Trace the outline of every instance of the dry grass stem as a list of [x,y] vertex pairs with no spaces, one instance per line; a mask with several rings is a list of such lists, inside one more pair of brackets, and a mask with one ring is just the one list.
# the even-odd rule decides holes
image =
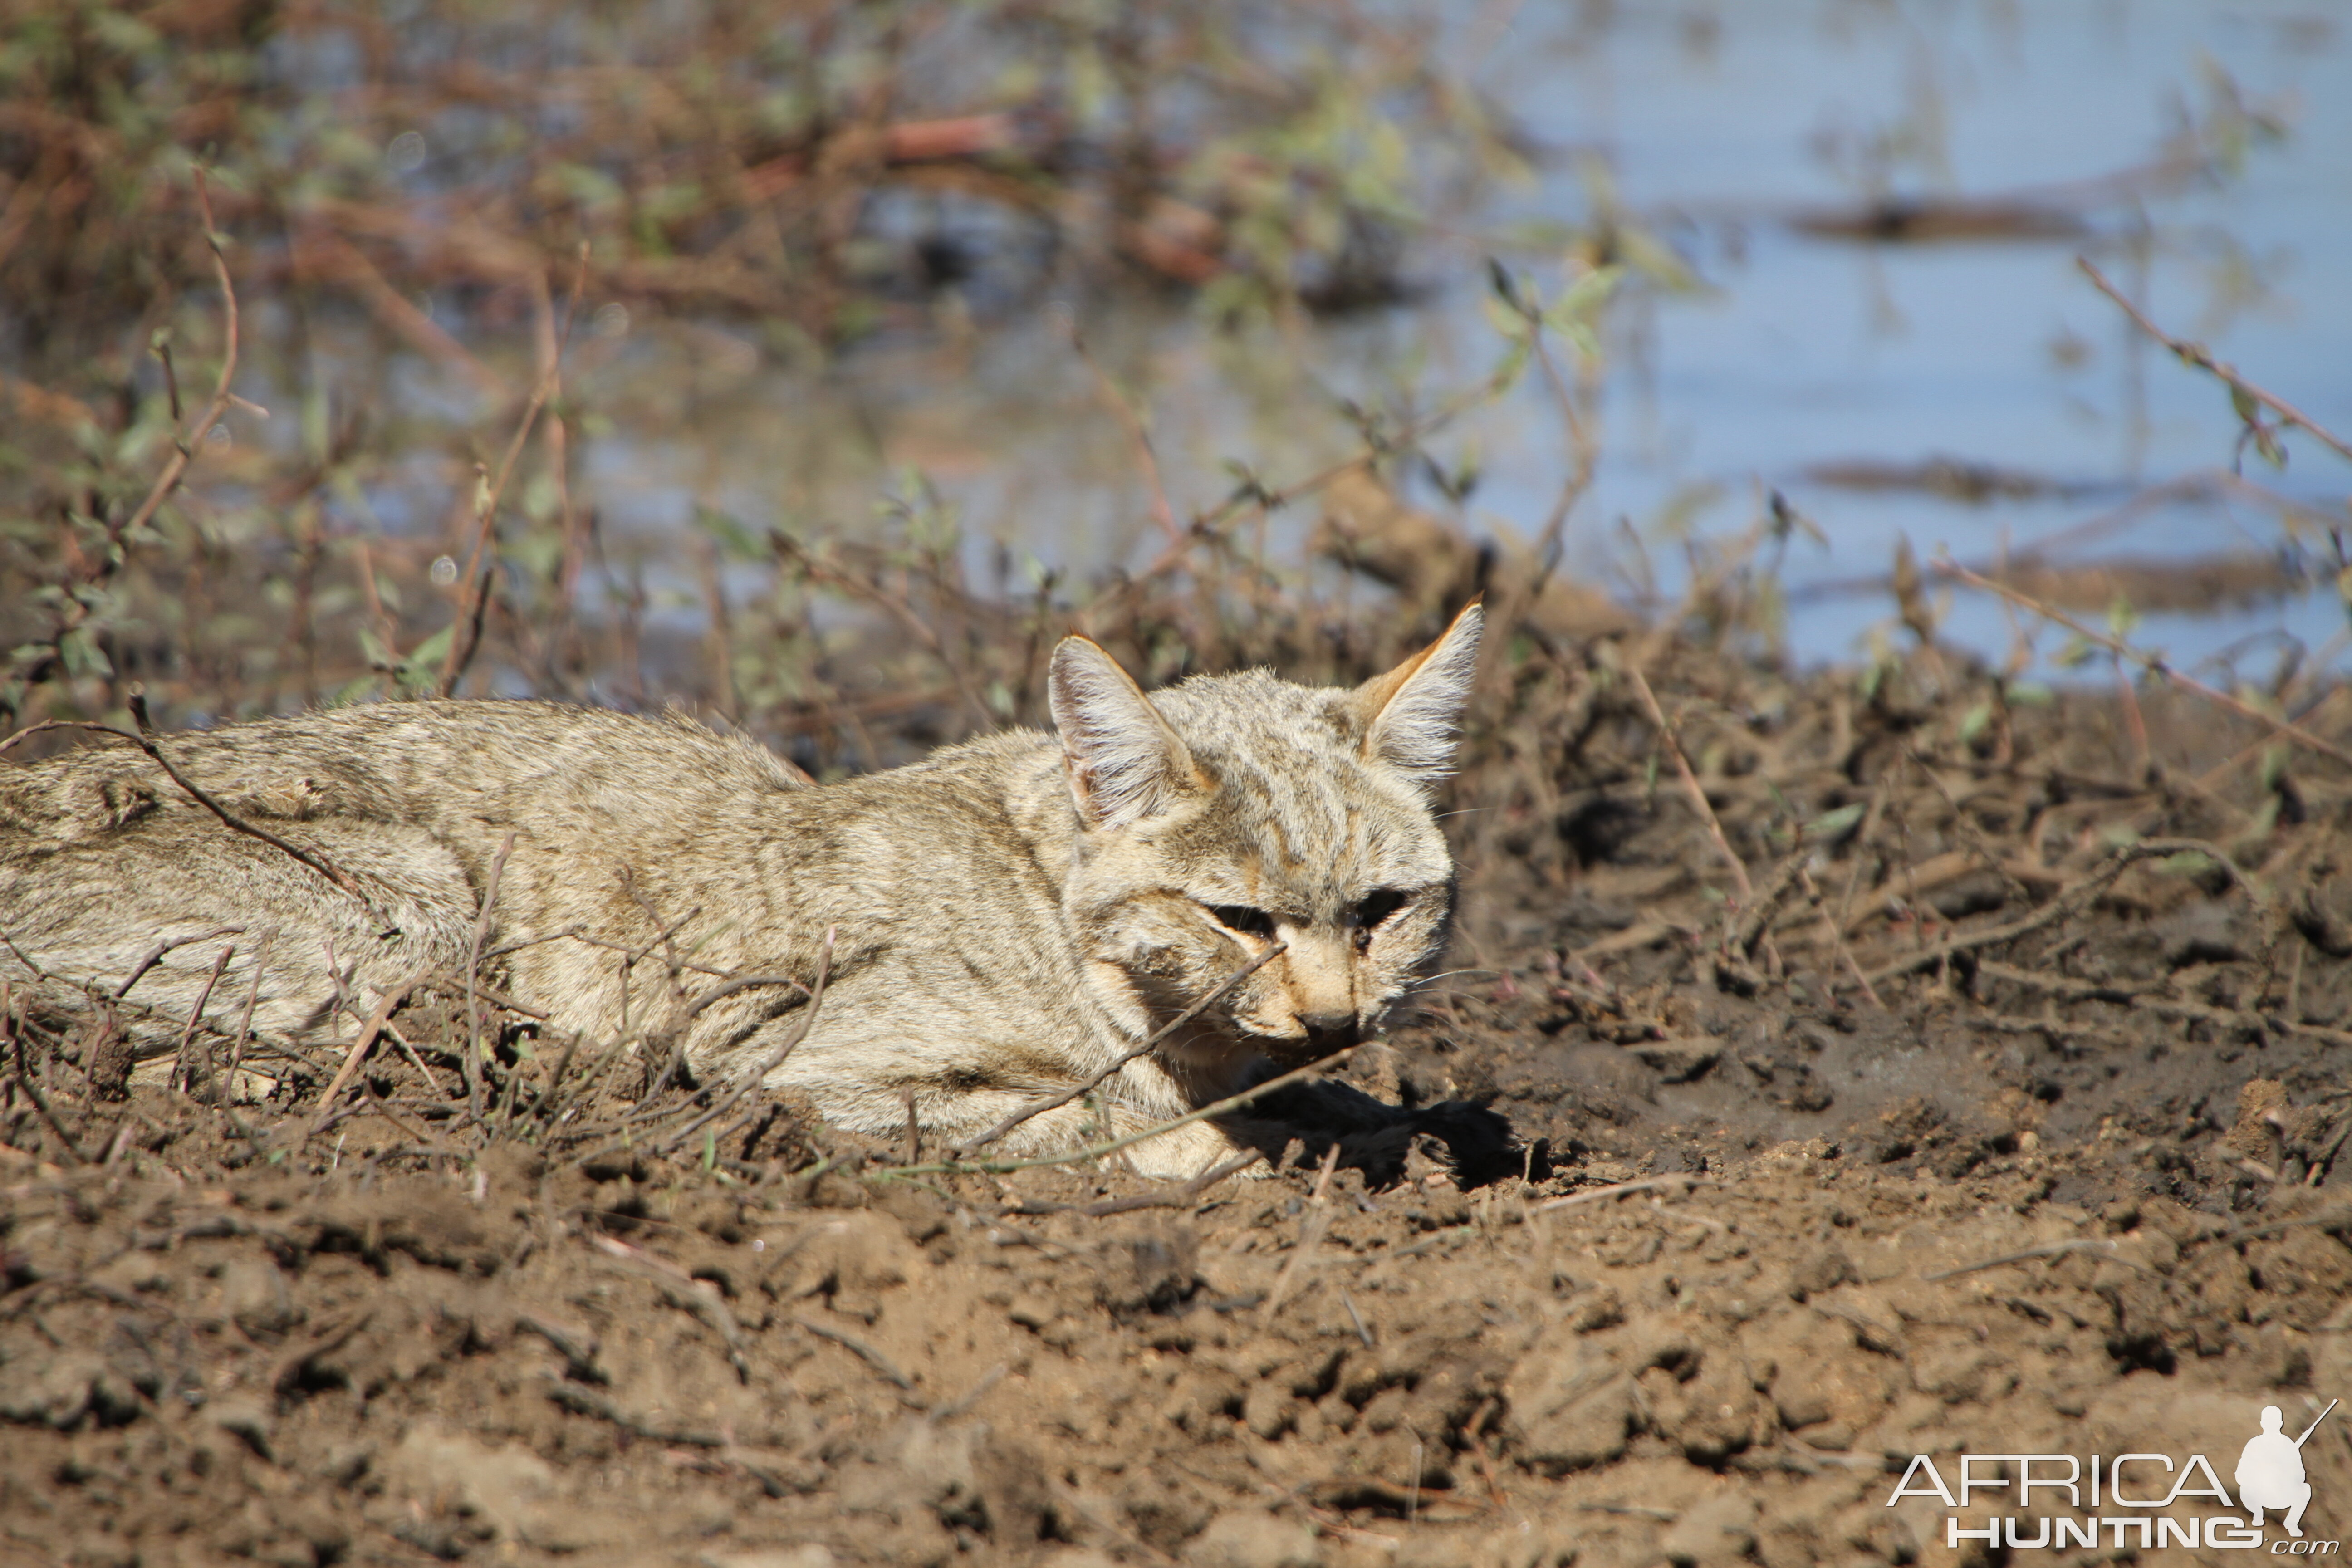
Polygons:
[[2273,715],[2173,669],[2160,655],[2147,652],[2088,626],[2066,613],[1968,569],[1947,557],[1936,562],[1936,571],[1957,581],[1997,595],[2170,683],[2253,721],[2314,752],[2352,767],[2352,752],[2304,728]]
[[2203,371],[2227,384],[2236,395],[2270,410],[2286,425],[2305,430],[2344,458],[2352,461],[2352,446],[2287,402],[2249,380],[2201,345],[2172,336],[2155,324],[2085,257],[2076,257],[2076,264],[2096,288],[2122,310],[2137,327],[2186,364]]

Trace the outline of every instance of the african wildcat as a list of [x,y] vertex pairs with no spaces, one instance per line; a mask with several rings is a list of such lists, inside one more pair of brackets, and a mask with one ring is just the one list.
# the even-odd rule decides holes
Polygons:
[[[1264,1060],[1310,1060],[1371,1031],[1436,957],[1450,913],[1452,864],[1428,801],[1451,760],[1481,625],[1473,605],[1433,647],[1354,690],[1300,688],[1262,671],[1193,679],[1149,699],[1099,647],[1071,637],[1053,655],[1049,695],[1060,738],[1015,730],[958,744],[910,767],[809,787],[762,749],[689,722],[511,700],[368,705],[168,737],[164,754],[229,812],[315,853],[367,892],[365,901],[280,848],[228,828],[142,754],[110,742],[0,774],[0,971],[58,1006],[100,986],[157,1010],[142,1049],[168,1050],[226,946],[234,950],[205,1007],[211,1026],[235,1028],[260,964],[254,1026],[287,1037],[318,1037],[411,975],[466,965],[494,862],[509,835],[485,942],[518,998],[548,1013],[551,1029],[610,1039],[663,1026],[679,1005],[665,963],[683,963],[689,993],[732,973],[769,976],[696,1015],[684,1038],[688,1058],[705,1077],[749,1069],[793,1026],[832,930],[831,979],[808,1033],[768,1082],[803,1089],[836,1125],[878,1134],[903,1131],[909,1101],[927,1133],[968,1138],[1039,1095],[1092,1077],[1280,940],[1287,949],[1106,1083],[1100,1108],[1076,1102],[1025,1123],[1000,1147],[1012,1153],[1065,1149],[1108,1121],[1118,1133],[1146,1127],[1233,1091]],[[1139,1170],[1191,1173],[1232,1152],[1224,1134],[1198,1122],[1131,1151]],[[194,937],[143,972],[132,971],[163,940]]]

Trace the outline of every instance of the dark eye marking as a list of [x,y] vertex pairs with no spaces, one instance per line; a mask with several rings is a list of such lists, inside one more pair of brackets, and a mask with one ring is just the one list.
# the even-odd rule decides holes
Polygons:
[[1383,923],[1410,901],[1409,895],[1396,889],[1381,889],[1369,894],[1349,912],[1349,924],[1360,931],[1369,931]]
[[1244,906],[1213,905],[1203,904],[1203,908],[1221,924],[1232,931],[1271,940],[1275,933],[1275,923],[1272,916],[1265,910]]

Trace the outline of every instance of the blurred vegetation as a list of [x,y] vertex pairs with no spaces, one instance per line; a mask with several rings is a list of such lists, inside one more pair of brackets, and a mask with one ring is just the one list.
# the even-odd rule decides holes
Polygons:
[[225,188],[221,216],[251,247],[257,282],[351,295],[415,335],[386,292],[452,291],[458,310],[586,247],[594,297],[744,316],[819,345],[873,331],[907,292],[976,279],[998,304],[1123,263],[1240,310],[1376,297],[1392,286],[1398,236],[1444,189],[1512,154],[1474,96],[1434,73],[1423,41],[1340,5],[1244,3],[1105,5],[1084,0],[941,0],[903,4],[399,5],[163,4],[142,8],[38,0],[12,9],[0,51],[0,173],[10,184],[0,228],[0,283],[20,351],[84,353],[119,332],[128,306],[153,310],[203,276],[187,235],[187,165],[201,158]]
[[[257,0],[26,0],[0,16],[0,721],[121,714],[135,684],[166,722],[441,689],[700,704],[782,735],[813,725],[855,750],[864,720],[826,679],[819,600],[851,607],[914,644],[858,654],[931,659],[927,679],[861,668],[862,689],[941,692],[949,731],[1030,712],[1016,673],[970,676],[961,647],[1006,635],[925,600],[908,574],[960,585],[956,520],[915,478],[880,515],[817,547],[710,518],[698,555],[611,554],[578,483],[601,416],[565,395],[566,356],[652,318],[714,322],[772,358],[819,363],[877,335],[1013,320],[1048,300],[1119,289],[1190,295],[1219,321],[1270,322],[1395,298],[1414,232],[1522,161],[1507,127],[1437,68],[1426,37],[1339,3],[715,0],[643,5],[423,0],[383,7]],[[241,307],[236,342],[194,195],[205,170],[219,255]],[[1023,615],[1061,625],[1074,584],[1038,582]],[[199,417],[231,348],[243,354],[232,397]]]
[[[656,5],[173,0],[143,6],[20,0],[0,26],[0,731],[53,718],[126,719],[135,692],[163,724],[199,723],[309,704],[452,692],[689,707],[761,736],[814,771],[882,765],[995,723],[1041,721],[1043,655],[1072,626],[1100,637],[1147,680],[1261,660],[1312,679],[1350,679],[1388,662],[1481,586],[1500,627],[1486,687],[1498,702],[1517,670],[1572,663],[1560,624],[1562,536],[1600,457],[1604,326],[1623,299],[1704,286],[1671,240],[1620,201],[1602,158],[1582,157],[1583,219],[1476,237],[1493,183],[1525,173],[1536,152],[1445,68],[1435,21],[1402,23],[1345,0],[685,0]],[[694,524],[656,540],[607,531],[597,495],[646,432],[615,428],[624,397],[671,429],[695,417],[693,353],[819,368],[862,351],[982,335],[1066,304],[1181,301],[1271,343],[1306,317],[1402,299],[1436,248],[1551,258],[1537,276],[1494,265],[1487,305],[1501,359],[1445,392],[1329,399],[1357,456],[1320,473],[1232,471],[1224,498],[1188,517],[1170,504],[1147,415],[1080,346],[1150,514],[1139,560],[1100,581],[976,546],[953,500],[910,469],[866,511],[731,517],[698,500]],[[1372,540],[1323,553],[1408,595],[1355,599],[1266,563],[1267,518],[1343,479],[1442,495],[1456,518],[1479,478],[1476,439],[1423,444],[1526,377],[1558,411],[1559,494],[1544,519],[1498,552],[1448,534],[1458,561],[1375,563]],[[1781,642],[1780,554],[1818,529],[1771,493],[1720,539],[1684,526],[1714,498],[1694,491],[1651,529],[1691,588],[1675,605],[1629,528],[1644,602],[1711,647],[1769,653]],[[2227,172],[2282,121],[2219,78],[2154,159],[2092,185],[2118,201]],[[1793,226],[1878,246],[2016,226],[2016,201],[1911,200],[1890,231],[1879,181],[1864,207]],[[1937,616],[1916,591],[1871,661],[1901,626],[1932,649]],[[680,328],[667,359],[624,349],[648,322]],[[1294,379],[1251,412],[1293,426]],[[2285,426],[2241,409],[2257,455]]]

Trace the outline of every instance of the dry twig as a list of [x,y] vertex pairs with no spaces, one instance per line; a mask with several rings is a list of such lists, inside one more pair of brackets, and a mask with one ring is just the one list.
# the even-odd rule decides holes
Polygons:
[[2106,278],[2088,258],[2077,256],[2076,264],[2100,291],[2119,307],[2139,330],[2190,367],[2203,371],[2224,383],[2241,403],[2240,413],[2251,427],[2255,423],[2242,405],[2247,402],[2267,408],[2287,426],[2301,428],[2347,460],[2352,460],[2352,446],[2287,402],[2250,381],[2200,344],[2172,336],[2158,327]]
[[2350,767],[2352,752],[2287,721],[2263,712],[2252,705],[2173,669],[2161,655],[2147,652],[2090,627],[2066,613],[1959,565],[1948,557],[1941,557],[1934,565],[1938,574],[2003,597],[2184,690],[2193,693],[2268,728],[2273,733]]
[[1643,674],[1636,664],[1628,663],[1623,671],[1641,700],[1674,763],[1682,783],[1719,855],[1729,868],[1743,905],[1753,898],[1753,891],[1745,865],[1730,846],[1717,816],[1689,764],[1678,739]]
[[1069,1103],[1096,1089],[1118,1071],[1151,1052],[1165,1039],[1223,997],[1245,979],[1288,949],[1287,944],[1279,941],[1168,1022],[1139,1045],[1124,1053],[1090,1078],[1060,1092],[1034,1100],[971,1140],[950,1148],[950,1158],[961,1159],[994,1142],[1027,1121]]
[[225,340],[224,356],[213,397],[185,438],[175,438],[173,454],[121,532],[132,535],[145,528],[182,480],[196,452],[234,400],[229,389],[238,361],[240,329],[238,303],[214,216],[206,176],[201,164],[191,168],[194,186],[215,274],[224,296]]

